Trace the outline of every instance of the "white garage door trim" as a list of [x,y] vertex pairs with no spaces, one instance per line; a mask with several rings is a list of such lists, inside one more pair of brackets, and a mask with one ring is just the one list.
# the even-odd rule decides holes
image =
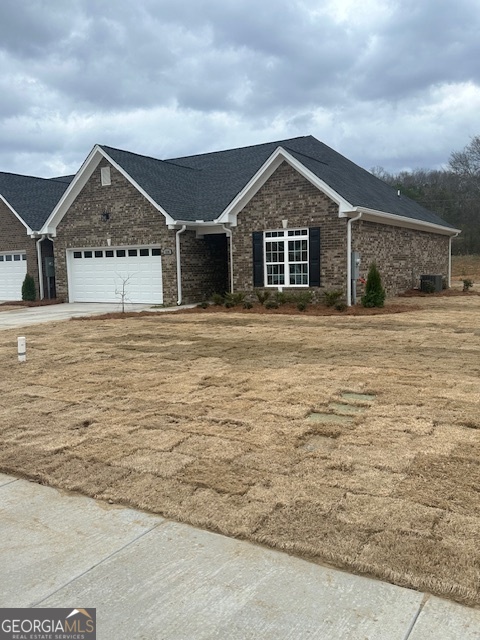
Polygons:
[[133,246],[95,247],[67,249],[67,271],[69,295],[69,302],[105,302],[120,303],[124,279],[129,279],[125,284],[125,303],[144,303],[163,304],[162,264],[160,247],[152,245],[131,245]]
[[0,300],[5,301],[17,301],[22,299],[22,287],[27,271],[26,251],[16,251],[0,252]]

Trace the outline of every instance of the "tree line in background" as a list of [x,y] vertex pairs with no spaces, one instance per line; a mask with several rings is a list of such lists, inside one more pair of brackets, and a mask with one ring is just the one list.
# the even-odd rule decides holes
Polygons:
[[475,136],[470,143],[461,151],[452,152],[447,167],[443,170],[416,169],[412,171],[403,171],[397,174],[390,174],[381,167],[375,167],[370,171],[376,176],[389,184],[428,209],[435,212],[446,221],[463,232],[452,244],[452,252],[458,255],[473,254],[480,254],[480,136]]

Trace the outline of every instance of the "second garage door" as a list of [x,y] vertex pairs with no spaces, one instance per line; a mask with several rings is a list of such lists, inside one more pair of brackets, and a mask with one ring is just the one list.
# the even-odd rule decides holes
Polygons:
[[22,299],[22,286],[27,270],[26,253],[20,252],[0,252],[0,300],[15,301]]
[[136,303],[148,303],[163,304],[163,298],[161,252],[159,248],[142,246],[137,247],[87,248],[67,251],[67,266],[69,274],[69,297],[71,302],[121,302],[121,293],[125,286],[125,302]]

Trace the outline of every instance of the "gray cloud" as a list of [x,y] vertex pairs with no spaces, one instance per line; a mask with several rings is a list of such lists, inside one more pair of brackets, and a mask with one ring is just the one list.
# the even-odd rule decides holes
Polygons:
[[388,4],[381,0],[325,0],[321,4],[313,0],[242,0],[196,0],[150,0],[103,2],[96,0],[42,1],[22,0],[22,10],[10,0],[0,3],[0,169],[42,174],[75,170],[96,141],[154,155],[173,156],[311,133],[366,167],[381,164],[392,169],[408,166],[435,166],[447,161],[450,150],[463,147],[475,132],[480,98],[479,44],[480,8],[475,0],[459,0],[454,4],[441,0],[392,0]]

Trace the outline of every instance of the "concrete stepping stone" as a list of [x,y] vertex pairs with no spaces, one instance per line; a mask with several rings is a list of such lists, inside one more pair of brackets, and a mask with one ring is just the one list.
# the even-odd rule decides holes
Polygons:
[[353,421],[353,417],[341,415],[330,413],[322,413],[312,412],[308,417],[308,419],[318,422],[338,424],[351,424]]
[[345,414],[349,415],[356,414],[364,410],[363,407],[358,406],[350,404],[338,403],[330,403],[328,407],[332,409],[336,412],[340,414]]
[[374,401],[376,396],[372,394],[366,394],[351,392],[345,392],[341,394],[342,399],[346,400],[350,400],[354,402],[370,403]]
[[301,448],[309,452],[320,450],[330,450],[336,446],[335,439],[330,437],[320,435],[311,436],[301,447]]

